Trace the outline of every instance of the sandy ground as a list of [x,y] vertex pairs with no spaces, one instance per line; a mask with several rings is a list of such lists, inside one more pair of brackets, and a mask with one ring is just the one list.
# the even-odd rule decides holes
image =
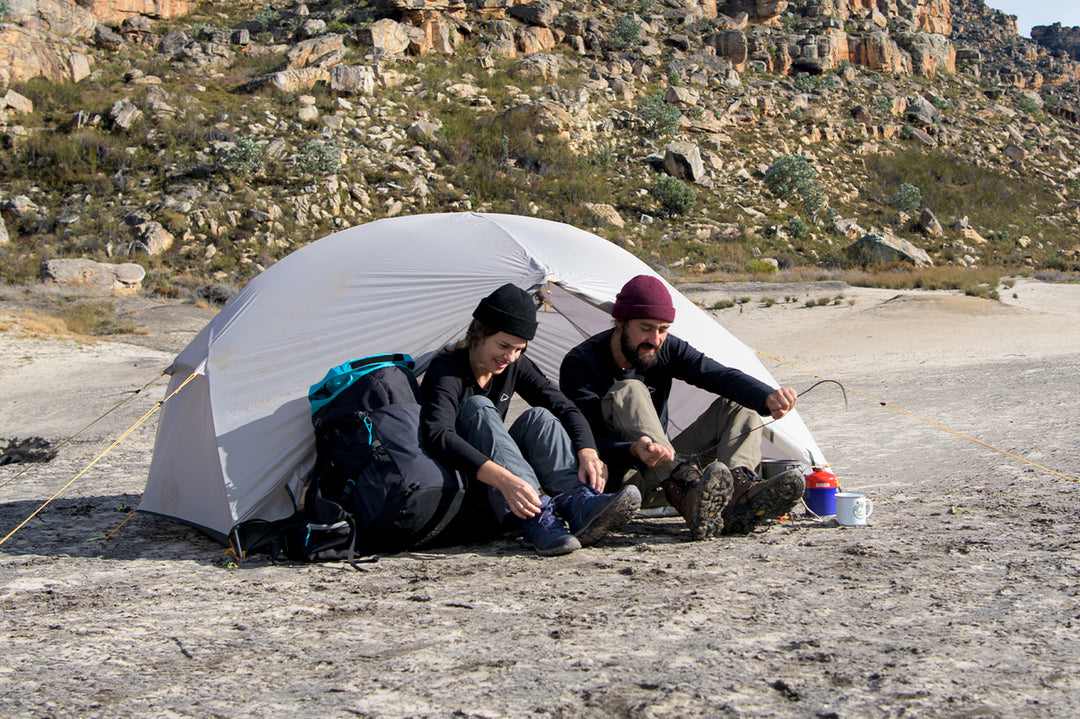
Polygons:
[[[428,553],[387,556],[356,571],[345,565],[276,565],[260,557],[236,565],[220,546],[184,526],[138,514],[106,540],[139,501],[157,428],[152,416],[88,470],[86,465],[149,411],[165,392],[163,379],[140,393],[207,319],[207,311],[131,299],[121,309],[147,333],[91,345],[20,337],[11,316],[27,306],[15,293],[0,294],[0,437],[68,437],[123,400],[125,404],[86,429],[49,464],[0,466],[0,534],[6,535],[57,491],[60,495],[0,547],[0,717],[689,717],[1060,717],[1080,715],[1080,542],[1078,538],[1080,286],[1020,281],[997,302],[941,293],[865,290],[834,283],[787,285],[685,285],[684,292],[707,308],[726,298],[751,301],[712,314],[756,349],[780,381],[803,390],[823,376],[845,384],[848,404],[836,385],[821,385],[800,399],[799,408],[845,488],[869,493],[877,505],[867,527],[848,528],[798,515],[745,536],[692,543],[676,519],[638,519],[597,547],[542,560],[514,540]],[[834,301],[806,308],[806,299]]]

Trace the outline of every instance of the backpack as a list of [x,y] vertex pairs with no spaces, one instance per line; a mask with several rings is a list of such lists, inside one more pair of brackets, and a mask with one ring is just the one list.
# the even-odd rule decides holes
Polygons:
[[317,459],[308,479],[299,510],[289,519],[248,528],[247,545],[265,547],[273,554],[305,561],[352,560],[357,555],[402,551],[432,544],[443,536],[460,509],[465,493],[465,481],[426,454],[420,435],[420,390],[413,372],[414,362],[408,354],[367,356],[335,367],[309,391]]

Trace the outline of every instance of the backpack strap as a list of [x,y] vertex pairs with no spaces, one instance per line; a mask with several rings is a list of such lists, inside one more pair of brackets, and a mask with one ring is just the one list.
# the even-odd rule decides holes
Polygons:
[[401,367],[411,374],[415,367],[415,362],[410,355],[402,353],[374,355],[352,360],[330,369],[325,377],[310,388],[308,395],[312,415],[329,403],[343,391],[363,376],[378,369],[393,366]]

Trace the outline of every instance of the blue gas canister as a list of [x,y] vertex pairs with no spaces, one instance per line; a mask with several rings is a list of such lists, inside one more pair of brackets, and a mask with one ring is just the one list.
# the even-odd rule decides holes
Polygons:
[[838,481],[836,475],[828,471],[828,467],[813,467],[814,471],[805,477],[805,487],[804,500],[809,510],[820,517],[836,516],[836,505],[835,496],[837,491]]

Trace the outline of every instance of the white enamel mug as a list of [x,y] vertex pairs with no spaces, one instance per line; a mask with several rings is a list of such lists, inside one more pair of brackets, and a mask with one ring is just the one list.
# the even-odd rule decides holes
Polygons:
[[851,526],[860,526],[865,525],[867,520],[873,513],[873,501],[861,493],[847,492],[839,492],[835,495],[836,509],[836,520],[840,525]]

